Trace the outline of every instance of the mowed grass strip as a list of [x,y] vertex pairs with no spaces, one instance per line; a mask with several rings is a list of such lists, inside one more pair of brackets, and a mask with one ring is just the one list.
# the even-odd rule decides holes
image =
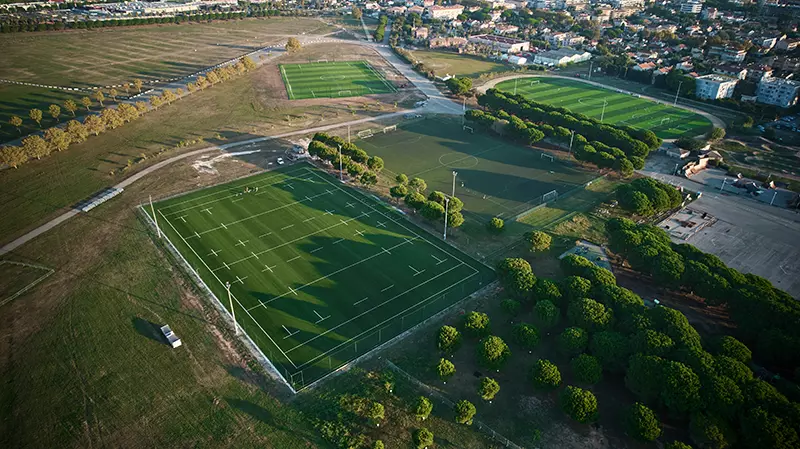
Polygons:
[[491,270],[449,247],[439,243],[397,215],[305,164],[286,168],[157,203],[155,212],[162,230],[223,304],[230,308],[225,285],[230,282],[237,321],[287,379],[300,389],[478,289],[492,278]]
[[515,92],[534,101],[566,108],[573,112],[583,114],[610,124],[624,125],[651,130],[663,139],[673,139],[683,136],[695,136],[707,132],[712,126],[709,120],[696,113],[668,105],[594,86],[578,81],[566,79],[537,77],[536,79],[527,78],[515,80],[509,80],[499,83],[495,88],[508,92]]
[[279,66],[290,99],[327,98],[347,97],[395,92],[397,90],[391,84],[366,61],[341,61],[337,62],[323,62],[300,64],[287,64]]

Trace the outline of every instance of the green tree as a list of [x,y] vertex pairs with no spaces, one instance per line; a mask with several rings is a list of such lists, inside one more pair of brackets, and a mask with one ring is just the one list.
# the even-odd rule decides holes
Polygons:
[[300,42],[297,38],[293,37],[290,37],[287,41],[286,45],[285,46],[285,50],[290,53],[293,53],[301,50],[302,46]]
[[544,232],[540,231],[533,231],[527,234],[526,233],[526,238],[530,245],[530,250],[534,252],[542,252],[548,250],[550,247],[552,240],[551,236]]
[[520,323],[515,325],[512,332],[514,342],[526,349],[530,350],[535,349],[539,342],[540,338],[538,329],[530,324],[524,323]]
[[50,154],[51,148],[43,138],[37,135],[32,135],[22,139],[22,147],[29,160],[30,159],[34,158],[38,160]]
[[390,195],[394,198],[399,201],[399,199],[404,197],[408,194],[408,190],[406,186],[402,184],[394,186],[390,189]]
[[138,79],[134,79],[133,83],[138,92],[141,93],[143,84],[142,80]]
[[83,96],[80,101],[82,105],[83,106],[87,109],[87,113],[91,111],[92,101],[88,96]]
[[649,408],[643,404],[639,403],[635,403],[625,411],[624,418],[628,434],[637,440],[646,442],[653,441],[662,435],[661,425],[655,413]]
[[396,182],[399,184],[403,185],[407,185],[409,182],[408,176],[400,172],[395,178]]
[[496,395],[500,390],[500,386],[495,380],[488,377],[484,377],[481,379],[480,386],[478,392],[482,399],[489,401],[493,400]]
[[53,150],[60,151],[67,150],[71,143],[71,137],[68,133],[63,130],[59,128],[53,127],[55,128],[49,128],[45,133],[45,138]]
[[452,94],[460,96],[468,94],[472,88],[472,79],[465,77],[452,77],[445,83]]
[[586,354],[580,354],[571,361],[571,366],[575,379],[579,382],[584,384],[593,385],[599,383],[602,379],[602,367],[599,361],[596,357]]
[[692,440],[702,448],[715,449],[725,449],[729,447],[731,443],[732,432],[727,423],[723,420],[715,416],[704,413],[696,413],[692,415],[689,425],[689,428]]
[[481,338],[490,334],[490,321],[488,315],[484,313],[475,311],[471,311],[464,316],[463,323],[463,330],[468,336],[476,338]]
[[445,212],[445,208],[440,204],[434,201],[427,201],[424,205],[420,210],[421,215],[427,219],[433,221],[437,221],[441,220],[444,216]]
[[0,148],[0,164],[5,164],[15,169],[27,161],[28,157],[25,151],[22,147],[14,146],[4,146]]
[[556,365],[545,359],[540,359],[533,363],[530,373],[530,378],[535,388],[543,390],[552,390],[557,388],[561,383],[561,375]]
[[407,206],[413,209],[418,210],[422,208],[426,203],[425,197],[421,194],[415,191],[412,191],[405,196],[404,200]]
[[602,330],[610,326],[612,316],[611,311],[602,304],[590,298],[583,298],[571,302],[568,307],[567,312],[567,316],[568,320],[571,325],[584,328],[593,331]]
[[674,441],[669,443],[665,444],[664,449],[693,449],[692,447],[682,442],[678,441]]
[[409,189],[417,192],[421,194],[427,190],[427,183],[422,179],[416,177],[408,181],[408,185]]
[[384,168],[385,164],[383,159],[379,157],[375,156],[370,156],[367,161],[367,167],[371,170],[376,173],[380,173],[380,171]]
[[456,422],[462,424],[471,425],[474,417],[476,413],[476,409],[474,405],[470,402],[466,400],[461,400],[455,405],[456,417]]
[[61,113],[61,109],[58,105],[52,104],[51,104],[48,109],[49,114],[52,116],[55,121],[59,121],[59,118]]
[[577,276],[568,276],[562,280],[560,290],[564,297],[571,302],[586,298],[590,291],[592,286],[590,281],[584,278]]
[[376,185],[378,181],[377,175],[375,173],[371,172],[367,172],[363,173],[359,179],[359,180],[362,185],[369,186]]
[[102,90],[100,89],[96,90],[94,97],[94,99],[100,104],[101,108],[104,107],[103,101],[105,100],[105,97]]
[[628,361],[630,354],[630,345],[627,336],[618,332],[610,331],[601,331],[593,334],[589,347],[591,352],[600,362],[604,369],[614,372],[619,372],[623,371]]
[[560,310],[550,300],[540,300],[535,304],[533,311],[533,318],[536,325],[545,330],[549,330],[557,325],[560,319]]
[[662,379],[664,375],[663,370],[665,361],[659,357],[640,354],[636,354],[630,358],[626,373],[625,380],[625,384],[628,389],[636,395],[639,400],[645,403],[655,403],[661,392]]
[[733,337],[729,336],[722,336],[715,340],[712,345],[716,354],[732,358],[746,364],[752,360],[752,353],[748,347]]
[[588,345],[589,337],[588,333],[584,329],[577,327],[568,327],[559,335],[558,340],[559,349],[567,355],[573,355],[578,354],[584,351]]
[[359,20],[362,18],[362,10],[358,7],[357,6],[353,6],[352,9],[352,15],[354,19]]
[[557,284],[549,279],[538,279],[533,290],[533,298],[537,301],[542,301],[544,300],[549,301],[555,305],[561,304],[562,294]]
[[13,115],[15,116],[11,116],[8,123],[17,128],[18,132],[18,133],[22,134],[20,128],[23,122],[21,118],[17,116]]
[[498,234],[503,231],[504,227],[504,221],[497,217],[493,217],[487,224],[488,229],[491,233]]
[[715,141],[723,139],[725,136],[725,130],[722,128],[714,127],[709,133],[708,138],[709,136],[709,140]]
[[385,449],[385,446],[382,440],[376,440],[373,444],[372,449]]
[[29,117],[38,124],[41,129],[41,121],[43,117],[42,112],[41,110],[34,108],[29,111]]
[[508,315],[512,316],[516,316],[519,312],[521,306],[520,302],[513,299],[506,299],[501,302],[501,307]]
[[671,361],[665,361],[663,364],[663,382],[660,397],[663,403],[669,411],[678,416],[686,414],[696,410],[700,404],[700,380],[697,374],[690,368],[682,363]]
[[453,363],[446,359],[441,358],[437,365],[437,373],[442,381],[446,383],[447,380],[454,375],[456,371],[455,367]]
[[635,334],[633,338],[633,346],[637,352],[649,355],[653,355],[661,357],[668,355],[674,347],[674,341],[666,334],[650,329],[646,329]]
[[715,376],[704,376],[701,380],[701,384],[700,395],[703,408],[711,413],[725,418],[730,419],[737,415],[743,404],[744,400],[743,393],[733,380],[724,376]]
[[559,397],[561,409],[569,416],[577,422],[584,423],[595,421],[598,417],[597,402],[596,398],[592,392],[573,386],[567,386],[561,393]]
[[372,402],[366,410],[364,416],[377,426],[385,417],[385,407],[381,404],[377,402]]
[[790,425],[783,419],[771,413],[767,410],[761,407],[757,407],[747,411],[741,418],[740,422],[742,439],[745,447],[752,448],[793,449],[800,447],[800,439],[798,436],[797,429]]
[[528,297],[536,282],[536,278],[529,263],[525,260],[520,258],[506,258],[498,264],[498,270],[503,286],[509,294],[517,298],[524,299]]
[[439,350],[445,353],[450,354],[454,353],[460,346],[461,342],[461,335],[455,327],[445,325],[441,327],[438,334],[437,343]]
[[71,99],[67,99],[64,103],[64,109],[70,113],[71,113],[73,117],[75,117],[75,113],[78,107],[76,103]]
[[428,447],[433,445],[434,440],[434,436],[432,432],[426,428],[421,428],[414,433],[414,441],[416,445],[417,449],[427,449]]
[[477,353],[478,351],[479,360],[485,367],[499,370],[511,355],[511,351],[505,342],[500,337],[494,336],[488,336],[479,342]]
[[418,397],[414,411],[417,420],[422,421],[426,420],[429,416],[433,409],[433,404],[427,397],[421,396]]
[[626,158],[622,158],[624,159],[619,159],[615,161],[615,168],[624,178],[629,178],[633,175],[636,168],[632,162]]
[[85,141],[88,137],[89,133],[84,125],[80,122],[76,120],[70,120],[66,125],[65,129],[69,134],[73,143],[80,143]]

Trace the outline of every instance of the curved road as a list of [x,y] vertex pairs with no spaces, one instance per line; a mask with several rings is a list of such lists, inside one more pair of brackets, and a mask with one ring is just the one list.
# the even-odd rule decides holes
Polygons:
[[[548,74],[549,75],[512,75],[491,80],[476,89],[480,92],[484,92],[501,82],[517,78],[534,78],[538,77],[551,78],[558,78],[581,82],[606,89],[611,90],[615,90],[629,94],[634,94],[649,100],[660,103],[665,103],[663,100],[644,94],[637,93],[627,90],[614,87],[610,87],[597,82],[592,81],[579,78]],[[725,123],[720,119],[714,115],[704,111],[689,106],[681,105],[676,105],[675,107],[684,109],[693,112],[706,118],[716,127],[722,128],[726,128]]]

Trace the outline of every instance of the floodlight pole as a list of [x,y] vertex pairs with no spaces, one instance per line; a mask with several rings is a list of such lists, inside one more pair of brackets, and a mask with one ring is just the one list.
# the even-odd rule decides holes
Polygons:
[[444,225],[444,229],[443,240],[446,240],[447,236],[448,213],[449,207],[449,200],[451,200],[447,197],[445,197],[445,204]]
[[515,79],[514,94],[515,96],[517,93],[517,83],[518,79]]
[[453,170],[452,174],[453,174],[452,193],[451,197],[455,197],[455,189],[457,172]]
[[231,285],[230,282],[226,282],[225,286],[228,294],[230,305],[230,310],[233,321],[234,330],[236,335],[238,335],[238,328],[235,316],[235,312],[232,300],[232,295],[230,289]]
[[593,61],[590,61],[590,67],[588,75],[587,80],[591,80],[592,71],[593,67]]
[[772,206],[775,199],[777,195],[778,191],[776,190],[774,193],[772,198],[770,202],[770,206]]
[[466,101],[466,97],[465,96],[462,100],[462,112],[465,112],[466,110],[466,104],[465,106]]
[[343,181],[342,161],[341,145],[338,145],[339,153],[340,177],[340,181]]
[[572,149],[575,132],[574,130],[571,130],[571,136],[570,140],[569,149],[568,155],[571,155],[571,149]]
[[351,142],[350,125],[347,126],[348,138],[348,143],[352,143]]
[[722,192],[727,181],[727,178],[724,178],[723,182],[720,189]]
[[681,86],[682,86],[683,81],[680,81],[679,84],[678,88],[677,88],[675,97],[673,106],[677,105],[677,102]]
[[601,123],[603,122],[604,118],[604,112],[607,104],[607,100],[605,98],[603,101],[603,108],[601,114]]
[[149,197],[150,207],[151,205],[151,211],[155,225],[157,232],[158,238],[162,238],[161,237],[160,229],[157,222],[157,217],[155,213],[151,194]]

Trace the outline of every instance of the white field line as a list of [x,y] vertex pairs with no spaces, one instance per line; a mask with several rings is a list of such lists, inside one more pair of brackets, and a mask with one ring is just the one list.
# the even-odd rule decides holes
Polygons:
[[[231,222],[226,224],[222,223],[218,226],[204,231],[199,235],[203,235],[207,233],[216,231],[223,228],[227,230],[227,226],[238,224],[245,221],[265,215],[273,212],[308,201],[304,199],[294,202],[285,204],[281,206],[262,212],[258,213],[242,219]],[[321,196],[329,194],[327,193],[321,193],[315,196],[311,199]],[[290,225],[290,227],[294,225]]]
[[[304,171],[310,171],[309,167],[304,167],[294,171],[278,174],[272,176],[264,177],[247,183],[235,186],[236,188],[248,186],[277,178],[281,178],[279,182],[269,183],[265,185],[259,185],[259,187],[268,187],[284,181],[289,177],[294,177],[294,174]],[[168,205],[160,208],[160,210],[164,211],[183,204],[195,201],[212,196],[231,192],[227,189],[223,189],[215,192],[204,195]],[[225,197],[192,206],[178,211],[168,212],[165,216],[171,216],[181,212],[191,210],[209,204],[237,196],[234,194],[230,194]],[[304,179],[298,177],[295,179]]]
[[446,250],[433,243],[433,242],[424,238],[398,221],[394,220],[392,217],[387,215],[362,199],[347,191],[335,185],[317,173],[315,172],[311,172],[316,176],[326,182],[333,187],[343,192],[358,201],[402,228],[409,233],[413,235],[418,239],[429,244],[435,248],[463,264],[470,266],[477,273],[479,271],[459,258],[455,256]]
[[[184,243],[195,255],[206,268],[222,286],[226,285],[219,278],[210,268],[203,259],[177,230],[167,218],[159,211],[163,219],[181,239]],[[273,344],[283,355],[285,359],[289,361],[296,370],[297,366],[277,344],[261,325],[241,303],[235,295],[231,293],[232,297],[241,308],[247,313],[250,318],[269,339]]]
[[[295,289],[296,290],[301,290],[320,281],[327,279],[332,276],[349,269],[383,254],[385,253],[381,251],[377,253],[353,263],[347,266],[330,273],[324,276],[322,276]],[[260,306],[264,306],[287,295],[285,292],[284,294],[277,296],[266,301],[260,301],[260,304],[252,307],[248,310],[254,309]],[[407,241],[404,241],[392,247],[394,249],[407,243]]]
[[21,265],[35,268],[40,270],[44,270],[45,273],[22,288],[9,297],[0,302],[0,307],[15,299],[37,285],[45,279],[54,273],[53,269],[28,264],[12,262],[8,262],[6,263]]
[[[346,344],[357,339],[363,335],[370,332],[379,327],[384,325],[388,322],[393,320],[414,308],[424,304],[430,299],[473,277],[477,272],[476,272],[441,290],[387,319],[377,324],[355,336],[308,361],[301,365],[295,368],[300,370],[322,358]],[[359,315],[359,316],[337,326],[319,335],[312,338],[313,339],[326,334],[359,317],[381,306],[387,302],[385,302]],[[299,346],[303,346],[312,340],[310,339]],[[457,265],[447,271],[450,271],[462,265]],[[292,348],[287,353],[297,348],[298,346]],[[387,301],[388,302],[393,300],[394,298]],[[407,292],[399,294],[402,295]]]
[[[313,235],[315,235],[333,228],[340,226],[340,222],[330,226],[297,238],[290,241],[285,242],[281,244],[256,253],[257,255],[261,255],[266,253],[293,243],[304,239]],[[227,265],[234,265],[249,259],[253,257],[252,255],[240,259]],[[364,216],[368,216],[367,212],[352,218],[348,221],[353,221],[358,219]],[[211,271],[215,271],[221,269],[221,267],[219,267]]]

